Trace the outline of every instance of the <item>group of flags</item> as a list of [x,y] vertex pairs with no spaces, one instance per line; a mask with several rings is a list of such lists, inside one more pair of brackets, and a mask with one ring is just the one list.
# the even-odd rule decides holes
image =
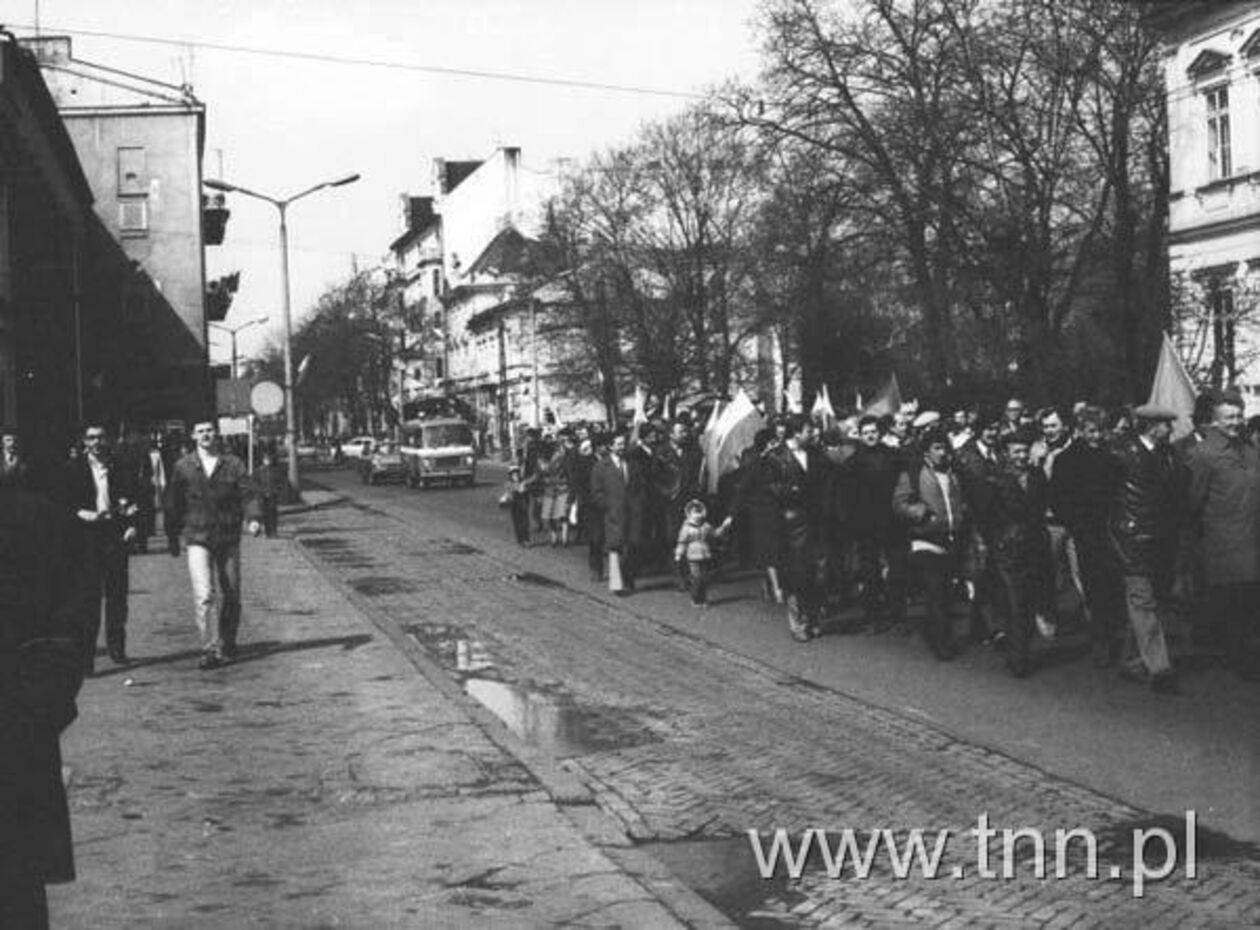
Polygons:
[[[738,466],[741,454],[752,445],[756,433],[767,425],[766,418],[741,388],[728,404],[715,401],[699,440],[703,455],[708,494],[716,494],[720,477]],[[1174,439],[1191,432],[1196,391],[1192,380],[1178,357],[1169,337],[1165,334],[1163,344],[1148,403],[1170,409],[1177,414]],[[903,410],[903,401],[896,375],[892,373],[884,386],[868,404],[863,405],[861,395],[856,396],[856,408],[865,414],[879,416]],[[838,420],[827,386],[823,385],[819,390],[810,411],[811,417],[828,427]],[[646,391],[636,388],[633,423],[640,424],[648,422]],[[675,413],[672,395],[667,395],[661,413],[671,420]]]

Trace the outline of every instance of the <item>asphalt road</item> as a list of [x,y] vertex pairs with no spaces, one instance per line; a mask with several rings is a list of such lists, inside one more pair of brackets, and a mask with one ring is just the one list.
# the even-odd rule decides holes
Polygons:
[[[974,649],[953,663],[938,663],[915,638],[832,634],[803,646],[789,639],[780,609],[759,601],[756,581],[747,577],[715,585],[712,610],[696,611],[661,578],[627,600],[614,599],[588,582],[584,549],[519,548],[511,542],[507,516],[495,506],[503,471],[491,466],[477,488],[413,491],[401,486],[365,487],[348,471],[311,475],[349,500],[294,520],[297,539],[379,612],[395,619],[525,738],[566,761],[637,842],[654,847],[691,883],[747,926],[905,921],[987,925],[1051,925],[1080,906],[1083,925],[1135,925],[1208,926],[1260,921],[1260,900],[1242,891],[1260,875],[1256,691],[1200,657],[1185,670],[1183,695],[1162,697],[1091,667],[1063,643],[1046,652],[1046,664],[1030,680],[1014,681],[990,651]],[[750,865],[745,830],[931,828],[961,831],[987,812],[1006,826],[1095,830],[1117,863],[1131,825],[1178,824],[1193,809],[1204,855],[1212,859],[1213,883],[1161,886],[1158,910],[1113,885],[1022,883],[1013,888],[973,880],[922,885],[889,880],[875,887],[805,879],[773,890],[757,882],[730,883]]]

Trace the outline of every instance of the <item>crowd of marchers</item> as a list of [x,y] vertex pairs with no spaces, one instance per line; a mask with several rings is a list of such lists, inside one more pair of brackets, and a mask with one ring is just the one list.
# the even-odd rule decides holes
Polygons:
[[1187,622],[1195,644],[1224,652],[1240,678],[1257,681],[1260,665],[1260,453],[1239,394],[1224,390],[1199,397],[1191,432],[1174,440],[1176,412],[1151,404],[1113,412],[1087,403],[1032,411],[1016,398],[1000,409],[855,416],[827,425],[793,414],[770,419],[710,492],[698,421],[658,419],[613,432],[586,425],[526,434],[501,497],[519,544],[587,545],[591,579],[626,597],[644,574],[670,574],[697,607],[707,607],[708,586],[737,565],[760,572],[762,598],[785,605],[788,631],[799,642],[810,642],[823,628],[906,633],[915,625],[934,656],[948,661],[970,644],[998,649],[1014,677],[1027,677],[1037,663],[1036,640],[1055,640],[1064,621],[1085,625],[1095,663],[1162,693],[1176,692],[1179,683],[1168,640],[1174,617]]

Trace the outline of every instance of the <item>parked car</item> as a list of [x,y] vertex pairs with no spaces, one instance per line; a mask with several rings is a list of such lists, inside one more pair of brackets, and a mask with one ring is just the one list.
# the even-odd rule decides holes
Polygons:
[[341,454],[347,462],[355,463],[362,459],[373,444],[373,436],[357,436],[341,442],[339,447]]
[[433,482],[444,481],[453,486],[461,483],[471,486],[475,481],[475,454],[473,429],[466,421],[455,418],[435,418],[404,423],[402,452],[406,467],[406,482],[411,487],[427,488]]
[[373,485],[385,480],[404,480],[407,476],[406,464],[401,451],[395,443],[387,441],[375,443],[365,457],[361,469],[361,476],[364,483]]

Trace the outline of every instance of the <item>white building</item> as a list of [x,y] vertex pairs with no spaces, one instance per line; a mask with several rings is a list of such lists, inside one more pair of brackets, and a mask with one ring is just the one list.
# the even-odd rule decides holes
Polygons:
[[[501,147],[483,162],[434,160],[431,197],[406,197],[405,231],[391,246],[404,289],[404,301],[414,319],[424,318],[428,333],[441,330],[442,352],[431,352],[408,372],[409,382],[419,390],[442,389],[468,402],[476,411],[489,442],[505,446],[516,427],[546,422],[603,417],[597,403],[569,396],[552,383],[551,373],[563,362],[564,351],[537,321],[554,295],[530,273],[547,200],[558,182],[555,170],[525,167],[517,147]],[[415,333],[418,344],[426,337]]]
[[1254,2],[1158,3],[1145,16],[1163,38],[1169,136],[1170,174],[1169,250],[1174,291],[1198,306],[1180,316],[1179,342],[1183,357],[1198,361],[1220,383],[1234,382],[1244,391],[1250,414],[1260,407],[1260,5]]

